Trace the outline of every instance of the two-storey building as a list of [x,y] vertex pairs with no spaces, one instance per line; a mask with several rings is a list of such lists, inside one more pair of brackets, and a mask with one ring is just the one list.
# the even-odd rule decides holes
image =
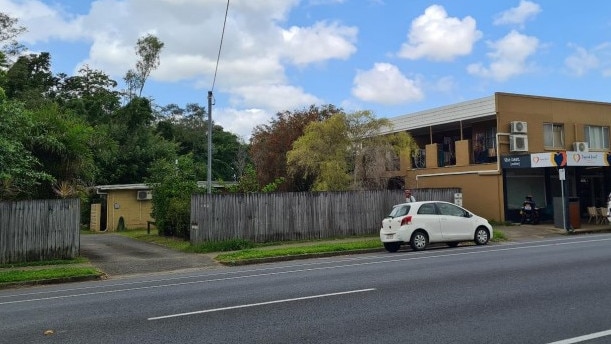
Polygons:
[[492,96],[392,118],[393,128],[387,132],[407,131],[421,148],[409,156],[400,156],[400,171],[389,171],[388,178],[403,178],[406,188],[434,188],[457,187],[461,189],[463,205],[486,218],[499,221],[517,221],[519,210],[526,195],[532,195],[542,211],[543,218],[556,221],[562,208],[561,200],[568,200],[572,210],[580,213],[572,217],[586,216],[588,206],[605,206],[607,196],[611,190],[610,149],[611,103],[503,93],[496,93]]

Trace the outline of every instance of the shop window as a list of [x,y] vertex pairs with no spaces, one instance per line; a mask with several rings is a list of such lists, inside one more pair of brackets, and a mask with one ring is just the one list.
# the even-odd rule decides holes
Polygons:
[[587,124],[584,128],[584,136],[587,143],[590,149],[609,150],[609,127],[601,126],[587,126]]
[[544,135],[544,148],[564,148],[565,144],[564,143],[564,128],[562,124],[550,123],[543,123]]

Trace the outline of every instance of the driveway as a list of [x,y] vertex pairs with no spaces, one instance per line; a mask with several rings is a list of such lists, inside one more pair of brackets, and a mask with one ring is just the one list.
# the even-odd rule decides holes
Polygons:
[[140,241],[116,234],[110,233],[100,233],[102,234],[80,235],[80,255],[89,259],[92,265],[101,270],[111,277],[120,275],[163,272],[188,269],[215,268],[222,266],[206,254],[183,253],[154,244]]

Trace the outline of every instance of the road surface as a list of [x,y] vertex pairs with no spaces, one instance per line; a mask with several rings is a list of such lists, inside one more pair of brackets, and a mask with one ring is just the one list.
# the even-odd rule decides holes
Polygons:
[[580,343],[609,343],[611,339],[611,234],[598,234],[550,239],[523,243],[431,249],[421,252],[403,251],[267,264],[255,266],[194,270],[188,272],[133,276],[114,280],[75,283],[66,285],[33,287],[0,291],[0,343],[384,343],[399,342],[422,343]]

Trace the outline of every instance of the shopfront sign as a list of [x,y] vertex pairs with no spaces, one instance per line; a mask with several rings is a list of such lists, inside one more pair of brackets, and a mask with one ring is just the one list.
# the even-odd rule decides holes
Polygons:
[[559,151],[557,152],[536,153],[525,155],[507,156],[503,156],[501,162],[502,168],[525,168],[554,167],[558,168],[576,166],[596,167],[611,166],[611,152],[585,152],[587,153],[572,151]]
[[514,156],[503,156],[501,162],[502,168],[530,168],[531,166],[531,159],[530,155],[518,155]]

